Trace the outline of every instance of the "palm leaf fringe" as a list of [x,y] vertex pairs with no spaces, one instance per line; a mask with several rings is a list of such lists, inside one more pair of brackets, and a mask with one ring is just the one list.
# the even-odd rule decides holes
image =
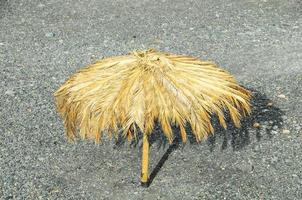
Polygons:
[[133,52],[129,55],[113,57],[101,60],[80,70],[62,85],[55,93],[57,109],[64,121],[68,139],[74,140],[78,126],[81,137],[94,139],[99,142],[103,133],[116,136],[122,129],[124,136],[130,140],[135,137],[137,128],[147,134],[151,134],[156,120],[160,122],[163,132],[170,142],[174,139],[171,124],[179,127],[182,140],[186,142],[186,135],[185,124],[190,124],[197,141],[201,140],[213,131],[211,120],[211,115],[216,114],[222,127],[227,128],[224,114],[227,109],[235,126],[240,127],[240,119],[251,113],[250,102],[251,95],[249,91],[238,85],[234,78],[227,72],[217,67],[214,63],[191,57],[160,52],[151,49],[143,52]]

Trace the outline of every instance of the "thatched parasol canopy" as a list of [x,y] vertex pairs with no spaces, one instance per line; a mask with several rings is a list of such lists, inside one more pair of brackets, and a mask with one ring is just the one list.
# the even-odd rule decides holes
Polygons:
[[226,128],[224,113],[228,110],[235,125],[239,128],[241,117],[250,113],[250,92],[238,85],[234,78],[227,72],[217,67],[214,63],[207,61],[202,61],[196,58],[192,57],[161,52],[152,49],[147,51],[133,52],[128,55],[107,58],[99,61],[80,70],[62,85],[55,93],[58,111],[64,120],[68,138],[74,139],[78,126],[80,137],[85,138],[91,138],[99,142],[103,133],[117,135],[122,130],[123,135],[131,139],[136,135],[137,127],[147,136],[151,133],[156,121],[160,122],[163,132],[171,143],[173,139],[172,125],[179,127],[182,139],[185,143],[186,139],[185,125],[189,123],[198,142],[214,131],[210,120],[213,114],[217,115],[221,125]]
[[76,134],[76,126],[79,125],[81,138],[92,138],[99,142],[102,133],[117,134],[120,129],[124,130],[124,135],[131,139],[137,125],[143,133],[150,134],[156,121],[160,122],[163,131],[171,143],[173,136],[171,123],[179,127],[181,132],[182,140],[186,142],[186,132],[184,127],[187,121],[191,126],[198,141],[214,131],[210,119],[212,114],[216,114],[222,126],[226,128],[224,109],[228,110],[235,125],[240,127],[241,109],[243,116],[251,111],[249,103],[250,93],[239,85],[229,73],[219,68],[214,63],[187,56],[158,52],[152,49],[144,52],[133,52],[129,55],[106,58],[86,67],[80,70],[62,85],[55,93],[58,111],[64,119],[68,138],[73,139]]

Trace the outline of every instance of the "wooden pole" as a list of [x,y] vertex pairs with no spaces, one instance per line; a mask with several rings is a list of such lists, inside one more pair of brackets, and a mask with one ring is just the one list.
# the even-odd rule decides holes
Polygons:
[[149,143],[147,134],[144,134],[143,136],[142,159],[141,179],[141,185],[145,187],[148,187],[148,171],[149,155]]

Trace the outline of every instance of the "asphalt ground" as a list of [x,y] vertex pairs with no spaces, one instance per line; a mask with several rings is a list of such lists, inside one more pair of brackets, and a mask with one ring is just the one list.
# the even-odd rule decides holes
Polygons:
[[[156,1],[138,0],[134,1],[126,0],[115,1],[83,0],[64,1],[54,0],[0,0],[0,104],[0,199],[183,199],[291,199],[302,199],[302,70],[302,2],[298,0],[233,0],[197,1],[166,0]],[[233,74],[241,85],[253,91],[253,114],[243,122],[243,126],[240,130],[230,126],[227,131],[222,131],[217,125],[215,135],[197,145],[192,138],[185,146],[177,142],[170,146],[159,137],[155,138],[150,150],[150,171],[153,177],[149,188],[140,188],[140,144],[116,143],[105,138],[103,144],[97,145],[90,141],[77,140],[74,144],[67,143],[62,122],[55,110],[53,92],[71,75],[84,66],[104,57],[124,54],[136,49],[152,48],[212,60]],[[260,128],[253,128],[253,123],[259,123]],[[160,135],[160,129],[156,129],[154,134]]]

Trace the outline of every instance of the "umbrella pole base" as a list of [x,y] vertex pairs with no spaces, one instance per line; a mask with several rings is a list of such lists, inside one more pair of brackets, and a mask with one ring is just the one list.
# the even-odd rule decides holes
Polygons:
[[141,182],[141,186],[145,188],[147,188],[149,185],[149,183],[147,182]]

